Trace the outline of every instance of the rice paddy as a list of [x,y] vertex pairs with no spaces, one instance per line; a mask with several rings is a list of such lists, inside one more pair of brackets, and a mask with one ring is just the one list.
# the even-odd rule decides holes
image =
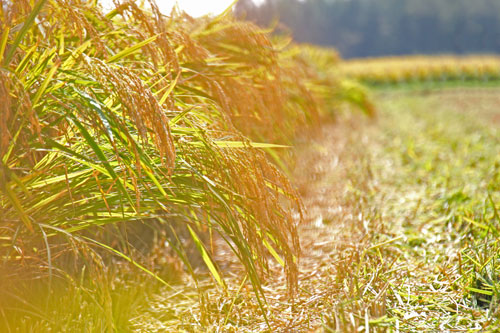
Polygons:
[[[496,57],[387,59],[357,64],[343,61],[334,50],[293,43],[291,39],[234,18],[229,10],[216,17],[193,18],[183,13],[161,14],[154,1],[117,3],[114,10],[105,11],[97,1],[19,0],[0,7],[0,332],[267,332],[490,331],[499,329],[498,245],[500,188],[499,91],[481,84],[498,78]],[[369,90],[359,83],[447,80],[458,81],[474,80],[476,87],[440,90]]]
[[[499,323],[497,297],[498,256],[496,231],[498,227],[499,137],[498,90],[461,88],[423,93],[402,92],[392,93],[382,92],[376,95],[377,120],[346,113],[333,123],[327,123],[297,145],[296,170],[293,180],[305,204],[305,222],[298,227],[303,251],[299,259],[298,290],[293,299],[286,297],[285,277],[277,263],[269,267],[273,273],[264,284],[267,302],[269,329],[239,265],[222,251],[219,255],[225,259],[229,294],[221,293],[214,282],[207,278],[202,282],[206,303],[198,304],[164,288],[152,293],[134,321],[134,331],[234,331],[257,332],[274,330],[282,332],[387,332],[438,331],[497,331]],[[193,286],[184,286],[181,295],[195,295]]]
[[347,76],[371,85],[425,83],[451,82],[458,81],[462,83],[468,81],[484,83],[493,82],[497,84],[500,77],[500,58],[496,55],[481,55],[459,56],[448,55],[426,56],[407,56],[376,58],[358,59],[354,59],[344,62],[342,66],[342,72]]

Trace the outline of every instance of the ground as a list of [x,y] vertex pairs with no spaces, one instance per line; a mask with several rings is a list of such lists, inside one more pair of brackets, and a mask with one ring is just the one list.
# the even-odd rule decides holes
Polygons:
[[500,91],[496,89],[453,88],[436,91],[380,91],[375,95],[378,113],[373,120],[360,115],[343,115],[334,123],[326,124],[312,136],[298,143],[296,150],[295,181],[303,197],[307,212],[306,221],[300,229],[302,247],[299,288],[293,300],[286,297],[285,278],[278,264],[274,266],[264,288],[267,293],[267,325],[246,280],[227,256],[227,269],[228,291],[217,289],[209,278],[202,286],[204,303],[198,305],[192,287],[179,287],[174,291],[164,288],[148,298],[147,306],[140,307],[132,322],[136,330],[149,331],[179,330],[190,331],[266,331],[289,332],[354,331],[472,331],[500,329],[498,305],[498,249],[500,185]]

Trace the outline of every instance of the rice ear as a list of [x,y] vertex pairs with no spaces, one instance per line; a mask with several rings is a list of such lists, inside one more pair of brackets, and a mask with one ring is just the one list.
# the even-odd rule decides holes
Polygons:
[[[140,223],[172,215],[183,216],[195,235],[210,231],[224,239],[242,263],[258,296],[264,299],[260,280],[267,274],[269,258],[284,264],[290,293],[297,287],[297,257],[301,254],[297,226],[302,220],[302,201],[287,176],[269,157],[280,157],[264,151],[290,145],[298,132],[317,123],[338,105],[339,80],[333,69],[339,60],[336,54],[291,44],[248,22],[237,21],[228,13],[213,19],[207,17],[197,19],[175,12],[169,17],[162,15],[152,0],[147,10],[133,1],[122,2],[107,14],[96,3],[82,0],[46,0],[36,23],[26,25],[23,38],[1,37],[10,58],[0,69],[0,160],[14,175],[0,179],[6,191],[0,193],[0,247],[0,260],[41,273],[45,266],[52,271],[65,272],[64,263],[56,260],[71,252],[74,243],[87,247],[101,243],[92,255],[105,257],[101,249],[108,249],[107,255],[131,258],[133,251],[125,233],[116,232],[126,223]],[[33,11],[30,0],[12,1],[8,17],[2,24],[13,33]],[[91,261],[79,257],[96,271],[104,268]],[[200,244],[199,248],[208,259],[214,254]],[[49,243],[50,251],[37,251]],[[214,272],[216,264],[206,259]],[[44,238],[40,230],[49,230]]]

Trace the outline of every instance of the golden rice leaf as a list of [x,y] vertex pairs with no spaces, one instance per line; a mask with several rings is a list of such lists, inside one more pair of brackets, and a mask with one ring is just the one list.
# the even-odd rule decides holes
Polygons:
[[50,70],[42,84],[34,96],[32,102],[33,105],[36,106],[40,100],[51,81],[54,75],[59,67],[60,63],[56,63]]
[[9,64],[17,49],[22,40],[31,28],[36,18],[40,12],[47,1],[48,0],[39,0],[35,5],[27,19],[23,22],[23,26],[16,36],[13,42],[10,46],[9,50],[6,55],[3,62],[4,66]]
[[[291,146],[285,145],[266,143],[251,142],[235,141],[218,141],[216,140],[211,142],[221,148],[291,148]],[[204,142],[192,141],[187,143],[194,146],[204,146]]]
[[3,183],[2,189],[11,203],[13,207],[14,207],[22,221],[29,231],[33,233],[34,231],[31,220],[30,219],[23,207],[20,201],[14,192],[13,192],[8,183],[4,184]]
[[3,26],[2,28],[3,32],[1,37],[0,40],[0,63],[2,63],[9,35],[10,29],[11,28],[7,26]]
[[168,97],[171,93],[177,84],[179,78],[181,74],[179,71],[179,73],[176,77],[170,84],[165,92],[159,101],[159,104],[162,105],[164,104]]
[[107,63],[110,63],[115,62],[129,55],[130,55],[139,50],[144,46],[149,44],[156,40],[158,37],[158,35],[155,35],[126,49],[123,50],[107,59]]

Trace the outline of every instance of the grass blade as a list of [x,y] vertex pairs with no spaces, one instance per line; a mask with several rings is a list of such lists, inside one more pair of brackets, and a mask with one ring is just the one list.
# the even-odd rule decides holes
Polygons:
[[187,227],[196,246],[198,250],[202,256],[202,258],[205,263],[213,276],[217,282],[220,286],[225,288],[226,287],[224,281],[221,276],[212,259],[201,240],[200,239],[194,231],[188,224]]
[[6,66],[9,64],[17,49],[22,40],[27,33],[30,29],[35,21],[36,18],[40,12],[47,1],[48,0],[39,0],[35,5],[28,18],[23,24],[23,26],[19,32],[14,40],[13,44],[11,44],[6,56],[5,56],[3,65]]
[[155,35],[155,36],[149,38],[143,41],[138,43],[133,46],[121,51],[113,56],[109,58],[108,57],[107,63],[110,63],[115,62],[137,51],[147,44],[151,43],[157,39],[159,35]]
[[0,63],[2,63],[9,35],[10,29],[9,27],[5,26],[2,27],[3,31],[0,41]]

